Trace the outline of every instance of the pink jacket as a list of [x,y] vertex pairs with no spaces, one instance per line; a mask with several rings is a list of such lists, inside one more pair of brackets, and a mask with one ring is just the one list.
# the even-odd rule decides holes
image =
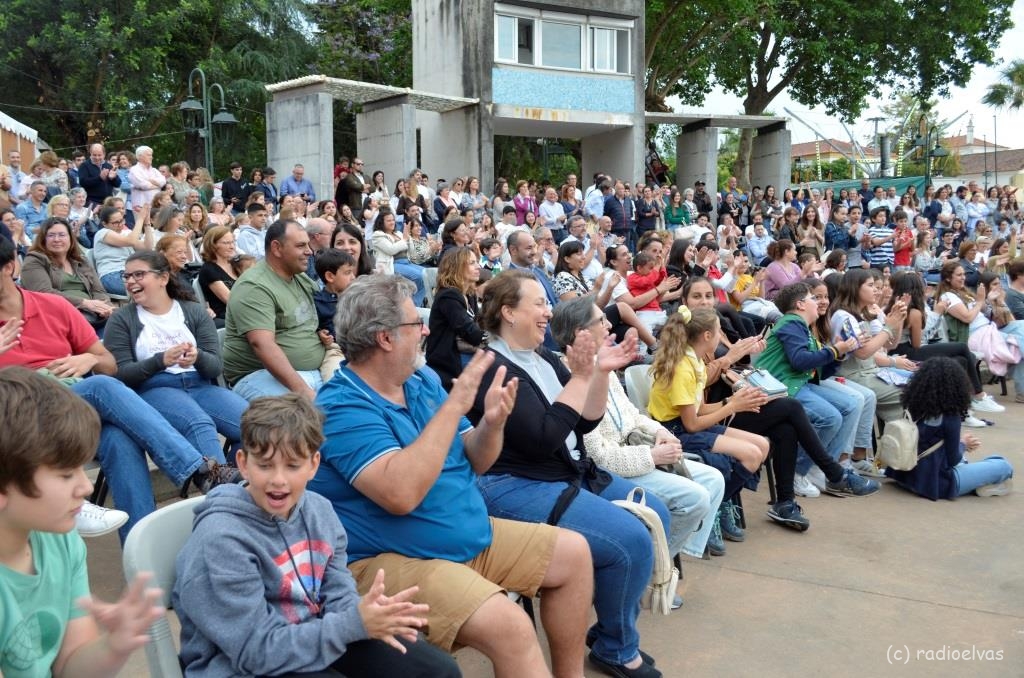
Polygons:
[[992,374],[999,376],[1005,376],[1009,368],[1020,362],[1022,356],[1015,337],[1008,337],[1002,334],[993,322],[970,333],[968,346],[971,351],[982,354]]

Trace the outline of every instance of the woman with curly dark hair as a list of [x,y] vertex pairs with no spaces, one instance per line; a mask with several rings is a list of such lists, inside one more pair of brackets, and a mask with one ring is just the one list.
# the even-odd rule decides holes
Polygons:
[[[1002,456],[991,456],[969,464],[964,455],[978,449],[981,443],[969,433],[961,439],[961,418],[966,415],[971,399],[968,383],[962,376],[962,367],[951,358],[937,357],[925,361],[914,375],[902,394],[902,403],[917,425],[919,433],[918,452],[920,456],[915,468],[909,471],[886,470],[887,475],[908,490],[933,500],[942,498],[951,499],[974,492],[980,496],[995,496],[1007,494],[1012,488],[1013,467]],[[940,444],[934,451],[928,452],[936,443]]]

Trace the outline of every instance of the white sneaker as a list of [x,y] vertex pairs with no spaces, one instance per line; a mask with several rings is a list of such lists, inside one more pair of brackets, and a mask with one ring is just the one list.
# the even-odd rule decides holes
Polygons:
[[859,475],[869,477],[885,477],[883,470],[875,466],[875,462],[869,459],[852,460],[852,467]]
[[984,485],[976,488],[975,493],[980,497],[984,497],[1003,496],[1009,494],[1012,490],[1012,477],[999,483]]
[[982,398],[972,400],[970,407],[976,411],[983,412],[998,413],[1005,412],[1006,408],[998,403],[988,394],[984,394]]
[[795,495],[796,494],[803,497],[811,498],[820,496],[820,490],[811,483],[806,475],[795,474],[793,486]]
[[974,428],[986,428],[987,424],[983,421],[977,418],[969,413],[962,423],[963,426]]
[[819,490],[824,490],[828,482],[828,481],[822,470],[816,466],[812,466],[806,476],[808,480],[813,486]]
[[107,509],[86,501],[83,505],[80,512],[76,517],[76,526],[79,533],[83,538],[97,537],[113,532],[125,524],[129,518],[128,513],[114,509]]

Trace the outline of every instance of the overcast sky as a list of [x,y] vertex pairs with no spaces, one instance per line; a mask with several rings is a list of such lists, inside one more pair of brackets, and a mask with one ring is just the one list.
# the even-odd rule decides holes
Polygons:
[[[951,89],[950,98],[938,102],[938,119],[950,120],[967,110],[966,114],[947,129],[946,134],[951,136],[965,134],[968,120],[973,115],[976,138],[992,141],[995,134],[998,145],[1010,148],[1024,148],[1024,109],[1012,113],[1006,110],[999,111],[980,103],[989,85],[999,80],[999,72],[1003,64],[1024,55],[1024,0],[1016,0],[1012,15],[1018,18],[1017,25],[1005,33],[996,52],[996,67],[978,67],[966,87]],[[823,108],[809,108],[795,102],[784,92],[768,108],[777,115],[789,117],[782,109],[787,108],[827,137],[848,140],[848,136],[837,119],[828,116]],[[678,107],[681,112],[713,112],[721,114],[742,114],[741,105],[735,96],[721,91],[713,91],[701,107]],[[861,143],[872,134],[874,126],[868,119],[880,114],[879,105],[874,105],[865,112],[856,124],[848,126]],[[792,118],[789,125],[794,143],[815,140],[815,133],[799,121]]]

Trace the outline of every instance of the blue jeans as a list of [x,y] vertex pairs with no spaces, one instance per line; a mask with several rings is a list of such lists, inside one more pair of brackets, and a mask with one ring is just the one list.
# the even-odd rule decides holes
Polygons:
[[965,460],[953,469],[957,485],[957,495],[962,496],[970,493],[979,487],[1002,482],[1013,476],[1013,468],[1005,458],[1000,456],[991,456],[984,459],[969,463]]
[[838,382],[834,376],[818,384],[822,387],[854,395],[862,402],[860,418],[858,420],[852,446],[865,448],[867,450],[872,448],[872,439],[876,410],[877,395],[871,389],[851,380],[847,380],[843,383]]
[[105,290],[109,294],[125,295],[127,294],[124,282],[121,276],[123,271],[116,271],[104,275],[100,277],[101,283]]
[[241,441],[240,422],[241,416],[248,407],[248,401],[233,391],[212,384],[193,371],[179,374],[163,372],[150,377],[138,389],[141,397],[157,411],[198,450],[219,462],[224,461],[218,433],[222,435],[234,446]]
[[119,530],[122,541],[135,523],[156,509],[146,455],[147,450],[154,462],[176,486],[181,486],[204,462],[202,455],[186,440],[154,409],[120,381],[108,376],[96,375],[71,386],[71,390],[88,402],[98,412],[102,425],[100,441],[97,455],[116,507],[129,513],[129,521]]
[[[557,525],[580,533],[590,545],[594,568],[594,604],[597,615],[597,637],[592,649],[598,657],[614,664],[628,663],[639,655],[639,635],[636,624],[640,609],[640,599],[652,574],[653,553],[650,535],[642,523],[627,511],[610,503],[613,499],[623,499],[636,484],[614,475],[612,483],[598,496],[590,492],[585,481],[578,495],[569,505]],[[568,483],[536,481],[511,475],[484,475],[477,480],[491,516],[527,522],[546,523],[553,506]],[[666,506],[654,496],[647,496],[647,503],[660,517],[667,534],[670,529],[670,518]]]
[[[841,454],[851,452],[854,435],[860,415],[858,407],[863,405],[863,401],[849,393],[822,387],[816,384],[807,383],[796,392],[794,398],[801,403],[824,448],[834,460],[838,460]],[[804,475],[811,469],[812,461],[801,448],[798,452],[796,473]]]
[[725,485],[722,473],[713,467],[698,462],[687,460],[686,465],[692,476],[692,480],[676,474],[658,470],[625,479],[629,482],[634,483],[664,502],[670,514],[670,527],[667,540],[670,554],[674,555],[681,552],[692,557],[701,558],[714,523],[714,519],[723,498]]
[[415,307],[420,308],[423,304],[425,298],[424,273],[423,267],[412,263],[407,259],[395,259],[393,263],[395,273],[409,280],[415,284],[416,288],[412,298]]
[[[290,393],[289,389],[282,384],[267,370],[263,369],[253,372],[236,382],[232,390],[247,401],[251,401],[257,398],[267,396],[278,396]],[[323,380],[318,369],[317,370],[297,371],[297,373],[313,391],[317,391],[323,386]]]

